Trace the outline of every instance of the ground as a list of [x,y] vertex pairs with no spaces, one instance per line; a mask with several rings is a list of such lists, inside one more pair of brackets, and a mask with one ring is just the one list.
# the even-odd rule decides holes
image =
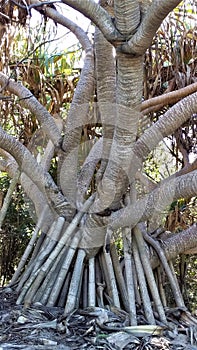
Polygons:
[[115,309],[88,308],[84,310],[77,310],[66,317],[63,315],[64,309],[57,307],[47,307],[37,303],[27,307],[23,305],[16,305],[17,295],[10,287],[0,288],[0,350],[12,350],[16,349],[35,350],[53,350],[86,349],[113,349],[121,350],[125,349],[148,350],[197,350],[197,321],[186,311],[178,309],[169,310],[168,316],[169,328],[163,327],[159,327],[155,330],[151,329],[151,325],[145,330],[145,321],[142,310],[138,309],[138,323],[140,326],[135,329],[128,327],[128,313]]

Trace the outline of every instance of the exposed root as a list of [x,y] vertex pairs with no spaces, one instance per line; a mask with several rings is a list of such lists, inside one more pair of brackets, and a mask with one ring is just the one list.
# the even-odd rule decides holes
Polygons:
[[112,240],[109,246],[104,246],[94,256],[90,256],[89,251],[79,247],[83,228],[83,219],[81,224],[81,219],[91,203],[92,199],[86,202],[83,212],[78,213],[70,225],[65,230],[65,220],[60,217],[54,223],[39,248],[35,242],[35,249],[25,271],[20,275],[21,271],[16,272],[20,276],[16,289],[18,293],[17,304],[23,304],[27,307],[33,303],[38,302],[49,307],[58,306],[63,307],[65,316],[77,308],[98,307],[119,310],[125,310],[129,316],[129,324],[133,326],[138,325],[139,315],[143,315],[144,322],[153,325],[158,324],[167,325],[168,303],[160,272],[165,273],[165,280],[169,279],[175,299],[175,306],[182,310],[186,310],[178,284],[172,268],[172,263],[168,264],[163,251],[159,249],[159,243],[145,236],[146,240],[149,241],[161,259],[157,274],[153,273],[148,254],[148,246],[144,239],[139,227],[134,228],[134,235],[128,228],[123,232],[122,247],[124,258],[121,262],[116,245]]

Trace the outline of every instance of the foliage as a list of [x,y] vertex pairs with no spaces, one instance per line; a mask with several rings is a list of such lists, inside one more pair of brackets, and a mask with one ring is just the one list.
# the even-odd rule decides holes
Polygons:
[[[20,186],[17,186],[12,198],[4,223],[3,227],[0,231],[0,284],[5,285],[11,278],[19,262],[24,250],[28,243],[31,236],[34,225],[34,221],[30,215],[29,204],[26,200],[24,193]],[[5,174],[0,177],[0,192],[5,196],[9,186],[9,179]]]
[[[0,62],[0,70],[17,81],[21,81],[32,93],[47,109],[52,115],[56,116],[61,113],[65,118],[65,113],[68,109],[79,77],[80,69],[78,65],[81,55],[81,50],[78,45],[58,51],[58,38],[56,38],[56,29],[55,24],[42,18],[33,26],[31,24],[31,19],[21,22],[21,18],[18,13],[18,22],[13,22],[11,26],[5,26],[0,45],[0,51],[1,55]],[[26,146],[27,146],[35,132],[39,128],[39,124],[36,118],[27,109],[23,109],[18,103],[18,100],[9,94],[1,102],[2,106],[0,111],[1,125],[13,135],[17,135],[18,139]],[[65,40],[68,33],[64,34]]]

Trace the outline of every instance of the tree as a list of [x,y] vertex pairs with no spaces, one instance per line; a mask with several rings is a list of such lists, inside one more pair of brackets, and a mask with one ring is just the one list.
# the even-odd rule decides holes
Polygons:
[[[21,186],[34,204],[37,217],[35,230],[10,284],[15,287],[19,294],[17,303],[29,304],[37,300],[48,305],[60,305],[65,307],[65,315],[79,306],[109,305],[119,308],[123,308],[129,313],[131,326],[137,324],[136,309],[136,302],[142,305],[147,323],[156,324],[151,299],[161,322],[167,323],[165,309],[166,303],[165,292],[152,271],[156,268],[160,281],[161,271],[165,271],[177,307],[185,307],[179,284],[175,276],[171,260],[181,253],[197,247],[197,235],[196,224],[188,224],[184,230],[165,239],[165,245],[161,245],[155,236],[159,235],[166,208],[181,199],[191,200],[197,193],[197,181],[196,160],[190,163],[181,138],[178,146],[183,155],[183,167],[157,183],[152,182],[143,172],[143,165],[152,150],[156,148],[163,139],[173,134],[190,120],[194,120],[197,112],[197,101],[196,82],[173,92],[144,101],[144,66],[146,50],[150,48],[156,32],[166,17],[180,2],[176,0],[155,1],[119,0],[109,1],[101,0],[99,4],[92,0],[62,0],[62,3],[80,12],[90,19],[95,26],[94,43],[89,39],[87,34],[77,25],[64,16],[56,8],[56,4],[42,3],[37,0],[30,0],[29,5],[25,7],[24,2],[17,2],[18,12],[23,19],[34,8],[57,23],[68,28],[77,36],[85,54],[84,64],[76,86],[65,123],[59,117],[55,118],[31,91],[31,83],[24,84],[0,72],[0,79],[2,98],[17,96],[17,103],[30,112],[31,118],[35,118],[47,141],[41,147],[41,160],[37,157],[36,148],[27,147],[1,128],[0,139],[2,166],[12,178],[19,169]],[[167,111],[160,117],[150,120],[150,125],[141,126],[142,114],[148,115],[149,111],[161,110],[164,105],[168,105]],[[115,241],[118,232],[120,239],[120,245],[124,253],[124,272],[121,268]],[[50,168],[55,159],[57,166],[57,181],[51,174]],[[149,245],[156,253],[150,254]],[[142,184],[147,184],[145,193]],[[191,64],[196,65],[195,59]]]

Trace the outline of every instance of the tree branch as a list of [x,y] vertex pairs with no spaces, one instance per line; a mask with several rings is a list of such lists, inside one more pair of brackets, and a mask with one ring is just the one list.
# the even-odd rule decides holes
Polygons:
[[[168,260],[172,260],[182,253],[190,254],[190,249],[192,253],[192,248],[197,247],[197,224],[194,224],[187,229],[177,233],[173,234],[163,242],[162,247],[165,253],[165,255]],[[158,266],[160,262],[156,253],[152,253],[154,255],[150,256],[151,266],[154,268]]]
[[133,227],[139,222],[145,221],[150,218],[153,214],[157,213],[162,214],[168,205],[169,205],[175,200],[182,198],[191,198],[197,194],[197,170],[190,173],[171,180],[163,183],[158,187],[147,195],[141,199],[123,209],[120,209],[119,211],[112,213],[108,220],[106,220],[112,229],[117,229],[121,227],[127,227],[125,226]]
[[123,38],[122,36],[117,30],[114,25],[111,17],[107,12],[107,11],[92,0],[62,0],[63,2],[64,3],[79,11],[92,21],[101,31],[107,40],[111,42],[115,40],[120,40]]
[[141,166],[143,160],[145,160],[148,155],[158,144],[161,141],[167,136],[170,135],[178,128],[183,124],[197,112],[197,92],[186,97],[171,107],[160,119],[144,132],[144,133],[137,141],[134,146],[133,151],[133,156],[131,160],[131,164],[128,176],[131,181],[133,181],[133,177]]
[[[85,31],[75,23],[61,14],[56,10],[55,9],[48,6],[47,5],[44,9],[46,15],[57,23],[69,29],[77,38],[82,46],[83,50],[87,50],[92,48],[92,45]],[[31,6],[35,6],[34,5],[38,6],[43,6],[43,4],[41,1],[37,0],[30,0]],[[37,9],[38,11],[40,10],[38,9]]]
[[0,148],[0,156],[2,156],[4,158],[1,165],[0,170],[1,170],[7,173],[10,178],[12,178],[14,177],[16,172],[18,169],[18,165],[16,161],[11,155],[11,154],[5,151],[4,149]]
[[[28,198],[33,202],[35,209],[37,217],[39,217],[41,212],[42,212],[43,208],[47,202],[47,199],[44,193],[40,191],[37,185],[24,173],[22,173],[20,177],[19,181],[22,187]],[[0,164],[0,170],[1,170],[7,173],[10,178],[14,178],[15,175],[18,170],[18,165],[16,161],[12,155],[1,148],[0,149],[0,154],[4,159]],[[42,228],[43,232],[47,232],[52,223],[54,219],[54,214],[49,208],[48,211],[45,216],[45,220],[42,226]]]
[[126,0],[114,0],[115,21],[118,31],[125,36],[131,35],[136,32],[136,28],[137,28],[140,22],[140,9],[139,2],[137,1],[130,1],[130,2]]
[[106,168],[107,162],[109,158],[110,151],[113,137],[115,124],[116,106],[116,64],[115,59],[113,53],[113,48],[111,44],[105,39],[103,35],[97,27],[94,34],[95,56],[96,67],[97,97],[97,105],[100,113],[102,125],[103,141],[102,159],[100,168],[96,176],[97,183],[100,181]]
[[62,138],[60,133],[53,118],[49,112],[45,109],[28,89],[21,84],[21,82],[17,82],[9,78],[2,73],[0,73],[0,85],[2,86],[2,90],[7,90],[12,93],[19,97],[20,104],[21,104],[26,108],[33,114],[34,114],[40,123],[47,135],[49,139],[53,142],[54,146],[59,147],[61,146]]
[[163,1],[154,0],[148,8],[146,13],[136,33],[126,43],[122,44],[121,50],[125,52],[125,53],[129,53],[137,55],[141,55],[145,53],[146,49],[151,45],[153,38],[157,30],[166,16],[180,3],[180,0],[161,0]]
[[176,102],[182,98],[187,96],[197,91],[197,83],[194,83],[178,90],[166,93],[160,96],[154,97],[150,99],[143,101],[141,107],[141,111],[145,114],[146,110],[151,107],[160,105],[160,109],[161,108],[166,105],[171,104]]
[[52,209],[56,211],[59,215],[63,216],[67,216],[69,218],[73,215],[73,210],[70,210],[70,205],[66,202],[64,197],[57,187],[49,173],[43,171],[42,167],[38,163],[26,147],[13,137],[9,135],[0,127],[0,147],[5,150],[13,156],[16,160],[18,164],[21,171],[25,173],[46,197],[47,198]]

